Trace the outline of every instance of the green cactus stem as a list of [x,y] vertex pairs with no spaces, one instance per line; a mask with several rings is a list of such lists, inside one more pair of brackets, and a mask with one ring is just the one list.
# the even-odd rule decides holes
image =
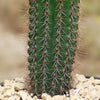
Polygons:
[[77,47],[78,29],[78,23],[79,15],[78,17],[79,9],[79,5],[78,7],[79,1],[80,0],[29,0],[29,6],[30,4],[29,13],[29,22],[30,20],[29,28],[30,32],[29,33],[29,40],[28,44],[29,48],[28,50],[29,58],[28,58],[30,74],[29,75],[31,79],[31,83],[32,91],[34,95],[38,95],[43,93],[47,93],[51,95],[54,95],[63,94],[67,91],[69,90],[70,82],[70,78],[71,78],[70,74],[72,71],[72,66],[74,62],[75,52]]

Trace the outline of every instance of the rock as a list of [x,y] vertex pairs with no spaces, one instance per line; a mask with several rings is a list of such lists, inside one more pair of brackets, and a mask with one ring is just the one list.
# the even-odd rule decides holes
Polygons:
[[[77,74],[73,76],[72,85],[74,88],[69,91],[70,93],[69,95],[67,92],[67,95],[56,95],[52,97],[49,95],[45,93],[43,93],[41,97],[43,99],[38,99],[37,96],[32,97],[32,92],[30,95],[28,92],[26,88],[26,84],[27,86],[25,79],[23,78],[16,78],[12,80],[5,80],[3,83],[4,86],[0,86],[0,100],[100,100],[100,80],[95,79],[92,77],[88,79],[85,78],[84,75],[81,75]],[[70,94],[70,98],[69,96]]]
[[70,100],[88,100],[86,99],[85,99],[79,96],[75,95],[71,95],[70,98]]
[[4,82],[2,82],[1,81],[0,86],[4,86]]
[[0,87],[0,94],[3,94],[8,90],[12,88],[8,87]]
[[0,96],[0,100],[4,100],[4,97],[1,93]]
[[[51,100],[70,100],[64,95],[55,95],[57,96],[53,96]],[[49,100],[51,99],[46,99]]]
[[37,96],[34,96],[32,100],[41,100],[43,99],[38,99]]
[[52,97],[49,95],[45,93],[43,94],[42,95],[42,100],[69,100],[69,98],[64,95],[57,95]]
[[24,84],[20,82],[16,82],[13,80],[5,80],[4,85],[4,87],[9,86],[11,89],[11,87],[15,89],[15,91],[19,91],[20,90],[25,89],[25,85]]
[[14,88],[9,88],[11,89],[7,89],[3,94],[4,96],[9,97],[13,95],[15,93]]
[[45,93],[43,93],[41,97],[42,97],[42,100],[51,100],[51,96]]
[[25,82],[25,78],[21,77],[21,78],[16,77],[14,80],[14,81],[24,83]]
[[100,86],[100,80],[96,79],[94,80],[95,84]]
[[21,100],[21,98],[19,96],[15,95],[10,97],[6,100]]
[[73,95],[75,95],[80,96],[79,91],[81,90],[79,89],[71,89],[70,92],[70,96]]
[[32,100],[31,97],[31,95],[30,97],[27,91],[22,91],[22,90],[18,92],[19,96],[23,99],[21,100]]
[[77,74],[73,76],[71,82],[73,88],[76,88],[76,85],[80,83],[82,83],[88,80],[83,76],[85,75],[81,75]]

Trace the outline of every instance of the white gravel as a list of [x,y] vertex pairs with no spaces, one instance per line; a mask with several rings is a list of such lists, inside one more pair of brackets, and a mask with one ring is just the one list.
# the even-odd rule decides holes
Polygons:
[[2,85],[4,86],[0,86],[0,100],[100,100],[100,80],[96,79],[95,79],[92,77],[88,79],[85,78],[84,75],[81,75],[77,74],[73,76],[73,79],[71,83],[72,83],[73,89],[70,90],[70,97],[69,97],[66,95],[56,95],[52,97],[49,95],[45,93],[43,94],[42,94],[41,98],[43,99],[38,99],[37,96],[34,96],[33,99],[29,93],[28,94],[26,83],[27,83],[25,78],[16,78],[12,80],[5,80],[3,84]]

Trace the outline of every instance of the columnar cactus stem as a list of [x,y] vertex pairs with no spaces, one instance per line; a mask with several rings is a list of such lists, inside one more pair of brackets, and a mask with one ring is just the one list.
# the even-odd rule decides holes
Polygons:
[[74,58],[77,45],[77,41],[78,33],[77,34],[78,27],[78,23],[77,25],[78,19],[78,14],[79,10],[78,3],[79,5],[79,0],[29,0],[30,9],[29,10],[29,15],[30,13],[29,20],[30,21],[29,28],[30,32],[29,33],[29,43],[28,41],[29,48],[28,50],[29,56],[28,60],[29,64],[30,76],[31,80],[31,84],[33,91],[34,95],[42,94],[43,93],[47,93],[51,95],[62,94],[64,94],[68,89],[69,91],[70,78],[71,78],[70,74],[72,70],[72,66],[74,62]]

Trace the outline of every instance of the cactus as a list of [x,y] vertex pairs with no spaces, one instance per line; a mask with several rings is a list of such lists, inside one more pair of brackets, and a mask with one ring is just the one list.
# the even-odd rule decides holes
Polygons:
[[47,93],[51,95],[54,95],[63,94],[67,91],[69,90],[70,81],[71,77],[70,73],[72,72],[72,66],[74,62],[74,58],[76,53],[77,42],[78,34],[78,23],[79,15],[78,17],[79,7],[79,0],[29,0],[29,23],[30,21],[29,28],[29,40],[28,45],[29,47],[28,52],[29,56],[28,58],[30,74],[29,75],[31,80],[30,84],[31,84],[33,94],[36,95],[40,95],[43,93]]

